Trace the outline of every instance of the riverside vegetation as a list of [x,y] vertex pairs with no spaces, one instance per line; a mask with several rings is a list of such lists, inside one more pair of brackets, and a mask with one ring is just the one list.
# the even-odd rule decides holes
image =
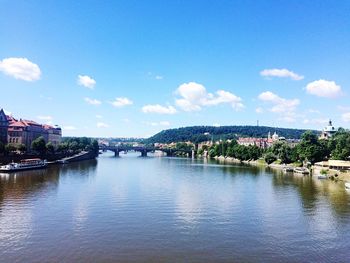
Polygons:
[[275,142],[272,146],[266,149],[262,149],[254,145],[249,146],[239,145],[236,140],[220,142],[209,147],[205,146],[198,150],[198,154],[202,155],[206,150],[211,158],[219,156],[230,157],[235,158],[241,161],[254,161],[259,159],[263,159],[268,164],[275,162],[283,164],[288,164],[293,163],[300,166],[304,161],[313,164],[320,161],[331,159],[340,160],[348,160],[350,156],[350,131],[340,128],[339,129],[332,138],[327,140],[321,139],[312,131],[307,131],[301,135],[301,142],[294,147],[290,147],[286,142],[280,141]]
[[15,154],[17,153],[22,154],[28,152],[30,152],[44,156],[48,154],[65,154],[70,155],[78,153],[82,151],[92,152],[97,155],[99,150],[98,142],[94,139],[85,137],[69,137],[63,138],[61,143],[56,147],[50,142],[46,143],[43,137],[39,137],[33,141],[31,145],[31,149],[27,149],[25,145],[23,144],[14,145],[10,144],[4,145],[0,142],[0,153],[6,156],[10,154]]

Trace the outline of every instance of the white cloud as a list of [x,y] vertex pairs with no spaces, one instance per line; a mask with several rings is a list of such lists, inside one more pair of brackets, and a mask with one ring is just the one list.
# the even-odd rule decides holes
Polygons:
[[142,111],[145,113],[149,113],[166,114],[175,114],[177,112],[175,108],[172,106],[162,106],[158,104],[154,104],[156,105],[146,105],[142,107]]
[[64,130],[70,131],[78,129],[74,126],[64,126],[63,129]]
[[88,104],[95,105],[96,106],[101,104],[101,101],[97,100],[98,99],[93,99],[86,97],[84,99]]
[[24,80],[25,81],[30,81],[28,82],[39,80],[41,75],[41,71],[38,65],[30,61],[26,58],[6,58],[1,61],[0,62],[0,71],[1,71],[5,74],[13,77],[16,79]]
[[134,103],[131,100],[125,97],[118,97],[120,98],[116,98],[113,102],[110,103],[115,107],[123,107],[128,105],[132,105]]
[[46,124],[51,125],[53,124],[52,120],[53,120],[52,116],[37,116],[37,120],[38,118],[39,120],[44,122]]
[[123,118],[122,121],[126,123],[130,123],[130,120],[127,118]]
[[295,116],[291,115],[285,115],[287,116],[280,117],[279,120],[282,121],[289,123],[293,123],[297,121],[296,120]]
[[99,122],[95,125],[99,128],[107,128],[110,126],[108,124],[101,122]]
[[321,97],[330,98],[334,98],[338,97],[342,94],[341,87],[338,85],[333,81],[329,81],[321,79],[320,80],[314,81],[310,83],[306,86],[306,89],[307,93],[317,96]]
[[202,107],[209,106],[213,106],[221,104],[230,104],[234,109],[238,110],[244,107],[242,103],[242,99],[234,94],[230,92],[222,90],[218,90],[215,95],[208,93],[206,89],[203,85],[193,82],[188,82],[190,83],[185,83],[179,86],[176,92],[181,98],[175,100],[176,104],[180,108],[185,111],[198,111],[202,109]]
[[258,97],[261,101],[268,102],[272,104],[273,105],[271,109],[270,110],[271,112],[280,113],[293,112],[300,103],[301,102],[297,99],[290,99],[290,100],[283,98],[279,97],[278,95],[268,91],[261,93]]
[[170,126],[170,122],[168,121],[162,121],[158,123],[160,124],[158,125],[165,126]]
[[78,85],[80,85],[90,89],[94,89],[94,87],[96,83],[96,81],[92,78],[90,76],[84,75],[78,75],[78,79],[77,81]]
[[162,80],[163,78],[163,76],[158,75],[154,77],[156,78],[154,79],[158,80]]
[[320,114],[320,111],[315,109],[309,109],[308,111],[309,113]]
[[161,121],[159,122],[142,122],[145,124],[151,126],[170,126],[170,122],[166,121]]
[[259,107],[258,106],[255,110],[257,114],[258,113],[259,114],[264,112],[263,108]]
[[287,69],[266,69],[260,72],[261,77],[262,76],[267,77],[275,77],[286,78],[290,78],[293,80],[301,80],[305,77],[301,75],[299,75]]
[[318,118],[314,119],[304,119],[303,122],[305,124],[313,124],[320,125],[327,124],[329,120],[330,119],[324,118]]
[[52,116],[37,116],[37,117],[39,120],[50,121],[53,119]]
[[214,123],[213,126],[215,127],[219,127],[222,126],[218,123]]
[[347,113],[343,113],[342,116],[342,120],[345,122],[350,122],[350,112],[345,112]]
[[346,112],[350,111],[350,106],[344,106],[338,105],[337,108],[339,111],[344,111],[342,112],[346,111]]
[[102,119],[104,117],[102,115],[98,115],[98,114],[94,116],[98,119]]

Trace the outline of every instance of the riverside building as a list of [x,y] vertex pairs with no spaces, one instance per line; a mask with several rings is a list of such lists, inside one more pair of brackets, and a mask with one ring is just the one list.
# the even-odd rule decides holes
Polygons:
[[17,145],[22,144],[26,146],[26,149],[30,149],[33,141],[39,137],[43,137],[46,142],[51,142],[56,148],[61,141],[62,135],[61,127],[56,126],[46,125],[40,124],[32,120],[16,119],[14,117],[6,115],[2,109],[0,111],[0,141],[5,144]]

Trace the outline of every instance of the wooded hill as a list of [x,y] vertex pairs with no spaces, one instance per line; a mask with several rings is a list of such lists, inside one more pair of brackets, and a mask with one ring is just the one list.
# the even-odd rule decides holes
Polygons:
[[[235,139],[239,137],[267,137],[269,131],[272,134],[276,131],[279,136],[282,136],[288,139],[300,139],[302,134],[307,130],[302,129],[280,128],[271,127],[263,126],[222,126],[218,127],[210,126],[194,126],[190,127],[185,127],[173,129],[164,130],[145,140],[145,143],[163,143],[180,142],[191,141],[197,143],[210,140],[231,139]],[[317,133],[317,130],[312,132]]]

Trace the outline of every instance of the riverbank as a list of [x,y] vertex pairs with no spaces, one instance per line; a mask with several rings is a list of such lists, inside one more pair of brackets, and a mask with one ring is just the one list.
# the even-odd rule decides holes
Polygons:
[[[241,161],[235,158],[229,157],[219,156],[215,156],[217,157],[212,158],[220,162],[229,163],[234,163],[238,164],[239,163],[243,163],[249,165],[256,166],[267,167],[271,168],[275,170],[282,170],[287,167],[297,167],[299,166],[293,163],[289,164],[283,164],[273,163],[268,165],[264,160],[260,159],[252,161]],[[344,171],[331,169],[327,169],[327,178],[329,179],[336,180],[340,180],[346,182],[350,182],[350,171]],[[316,166],[312,166],[310,170],[312,171],[312,175],[317,175],[321,174],[321,172],[322,168]]]
[[0,156],[0,164],[3,165],[13,162],[20,162],[21,160],[28,159],[38,158],[48,160],[46,161],[51,162],[53,163],[59,160],[66,160],[70,162],[81,161],[86,160],[93,159],[97,157],[96,153],[91,151],[87,152],[83,151],[76,154],[74,153],[65,153],[47,154],[43,155],[35,154],[17,154],[6,156]]

